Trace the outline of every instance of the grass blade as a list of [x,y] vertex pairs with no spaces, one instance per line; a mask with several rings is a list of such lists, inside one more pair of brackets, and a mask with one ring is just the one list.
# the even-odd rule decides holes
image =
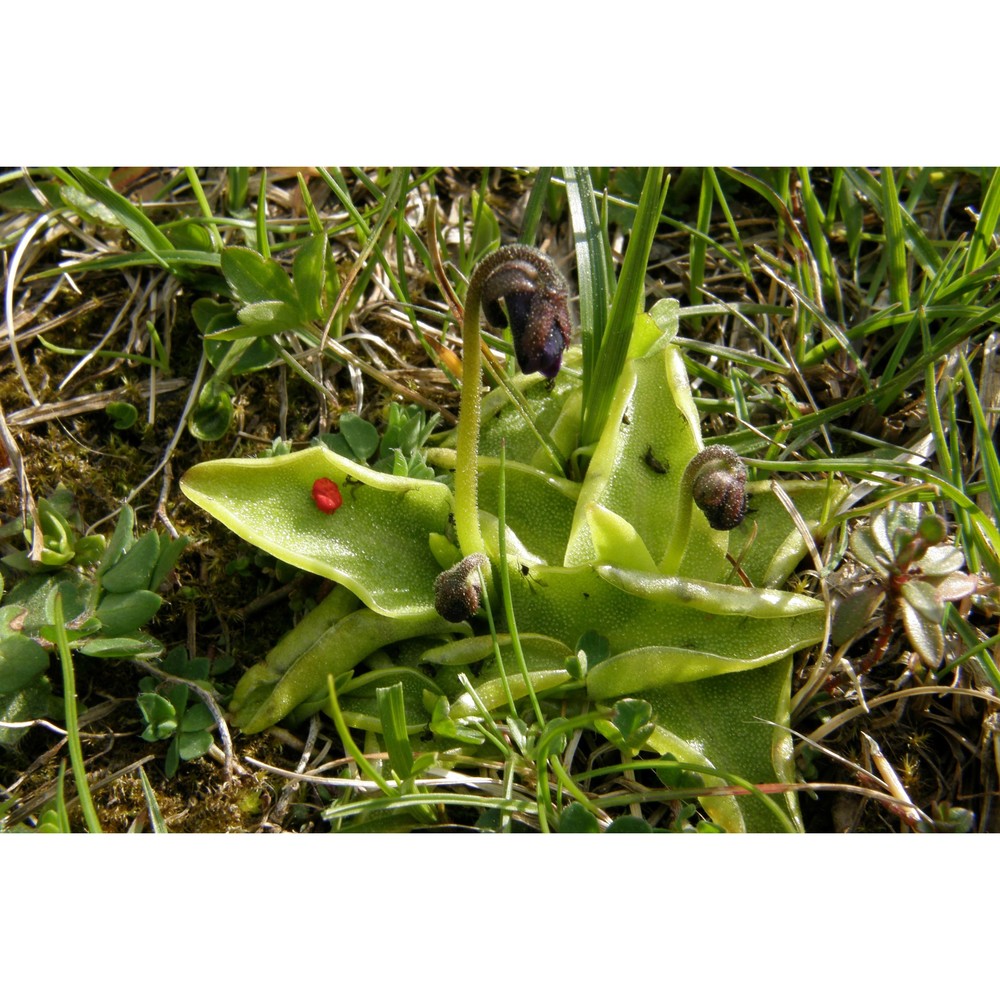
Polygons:
[[601,339],[605,331],[610,300],[610,281],[607,271],[607,238],[600,221],[589,169],[566,167],[563,171],[566,183],[567,195],[574,232],[579,298],[581,344],[583,352],[584,392],[586,396],[590,379],[600,350]]
[[88,786],[79,732],[74,669],[63,616],[62,593],[57,588],[54,593],[53,610],[53,623],[56,630],[56,642],[63,674],[67,742],[75,782],[87,829],[93,833],[101,833],[102,830]]
[[86,194],[112,212],[122,225],[143,249],[150,253],[163,268],[172,272],[176,270],[160,255],[175,249],[168,237],[155,226],[145,213],[126,198],[107,185],[99,181],[85,168],[70,168],[69,173],[76,185]]
[[905,311],[910,309],[909,286],[906,263],[906,245],[903,238],[901,211],[896,184],[892,168],[885,167],[881,170],[883,218],[888,254],[890,282],[890,293],[892,300],[900,303]]
[[139,766],[139,772],[153,833],[170,833],[166,824],[156,798],[155,793],[143,767]]
[[554,172],[554,167],[541,167],[537,171],[528,200],[521,226],[520,241],[530,246],[534,246],[538,227],[544,209],[549,187],[549,182]]
[[[690,260],[688,298],[692,306],[703,304],[704,298],[701,286],[704,282],[707,245],[703,234],[707,234],[710,228],[714,189],[708,168],[702,171],[702,178],[696,226],[698,231],[690,236]],[[701,330],[701,316],[695,315],[691,319],[692,329]]]
[[986,193],[983,198],[981,209],[972,237],[971,246],[966,261],[964,273],[967,275],[974,271],[984,263],[992,244],[1000,215],[1000,168],[994,168]]
[[614,391],[626,359],[631,333],[637,313],[645,306],[645,277],[650,251],[666,196],[669,178],[664,182],[663,168],[649,168],[646,174],[639,205],[612,305],[607,327],[598,351],[596,371],[592,380],[584,385],[584,410],[581,443],[585,446],[595,442],[601,433]]

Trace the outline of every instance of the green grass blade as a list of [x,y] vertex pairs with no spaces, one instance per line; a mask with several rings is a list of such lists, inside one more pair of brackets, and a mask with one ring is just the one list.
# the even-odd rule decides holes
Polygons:
[[663,168],[648,168],[639,204],[611,308],[607,329],[598,352],[596,371],[588,385],[585,380],[583,426],[580,443],[585,446],[596,442],[601,433],[618,380],[624,365],[636,316],[645,306],[645,277],[650,251],[666,196],[669,178],[665,182]]
[[993,437],[967,361],[964,355],[959,355],[959,360],[962,370],[962,375],[974,424],[976,440],[990,501],[995,517],[1000,515],[1000,465]]
[[57,783],[56,805],[55,809],[58,832],[64,833],[68,833],[72,832],[66,803],[65,788],[65,779],[66,761],[60,761]]
[[86,194],[110,210],[138,244],[155,258],[165,270],[175,270],[161,255],[174,249],[173,244],[165,234],[151,222],[145,213],[126,198],[96,178],[85,168],[70,168],[69,172],[75,184]]
[[255,217],[255,228],[257,244],[256,249],[266,260],[271,258],[270,240],[268,235],[266,205],[267,201],[266,193],[267,185],[267,176],[266,167],[261,170],[261,179],[258,194],[257,209]]
[[53,604],[53,623],[56,630],[56,643],[62,669],[64,688],[65,718],[67,733],[67,743],[76,786],[87,829],[93,833],[101,833],[102,830],[90,792],[86,777],[85,765],[79,731],[74,669],[64,621],[61,590],[55,589]]
[[750,262],[743,248],[743,240],[740,234],[724,191],[714,168],[708,166],[706,170],[711,178],[716,200],[724,215],[732,238],[739,256],[729,255],[739,267],[746,281],[752,282],[752,270]]
[[402,781],[408,778],[412,772],[414,756],[407,729],[403,687],[402,681],[390,686],[377,688],[376,694],[383,741],[387,751],[391,768]]
[[230,167],[227,171],[227,180],[226,209],[229,214],[242,213],[246,204],[248,195],[249,173],[249,167]]
[[145,772],[144,768],[140,766],[139,771],[152,829],[154,833],[170,833],[164,819],[151,784]]
[[583,352],[584,392],[586,396],[607,323],[608,310],[611,297],[606,252],[607,238],[600,221],[589,170],[585,168],[565,167],[563,171],[569,207],[574,231],[579,299],[581,344]]
[[[897,199],[897,204],[902,232],[907,246],[922,269],[932,277],[941,266],[941,259],[930,240],[908,212],[900,206]],[[845,172],[851,183],[863,197],[867,199],[883,219],[884,224],[886,209],[883,203],[883,187],[868,170],[845,168]]]
[[542,167],[537,170],[522,221],[520,236],[520,242],[530,246],[534,246],[538,227],[545,207],[549,186],[549,182],[554,172],[554,167]]
[[220,233],[216,224],[213,220],[213,213],[196,171],[193,167],[185,167],[184,171],[197,201],[212,239],[212,247],[220,251],[224,244]]
[[502,445],[500,455],[500,473],[498,499],[498,512],[499,568],[504,608],[514,654],[526,686],[535,715],[535,720],[539,726],[545,726],[545,719],[530,677],[514,616],[509,567],[506,545],[506,533],[505,447]]
[[891,167],[883,167],[881,173],[883,218],[889,264],[890,286],[890,293],[892,300],[900,303],[904,310],[908,310],[910,306],[909,285],[906,262],[906,245],[903,238],[902,213],[893,171]]
[[838,277],[826,236],[827,215],[820,203],[812,184],[808,169],[799,167],[797,172],[802,186],[802,203],[806,219],[806,224],[810,242],[820,275],[824,293],[833,294],[838,304],[838,317],[843,324],[843,311]]
[[965,274],[970,274],[984,263],[993,244],[1000,214],[1000,166],[992,173],[972,238],[970,250],[966,260]]
[[[704,295],[701,287],[704,281],[707,246],[705,238],[710,229],[714,191],[711,174],[707,168],[702,173],[702,177],[696,225],[697,232],[692,234],[690,240],[690,257],[688,299],[692,306],[697,306],[703,303]],[[692,329],[701,330],[701,317],[696,314],[691,319]]]

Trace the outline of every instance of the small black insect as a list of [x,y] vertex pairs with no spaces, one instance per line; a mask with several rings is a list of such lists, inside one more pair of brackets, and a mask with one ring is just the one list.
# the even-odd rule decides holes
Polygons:
[[653,453],[652,445],[649,445],[643,456],[643,462],[655,473],[659,475],[664,475],[668,473],[669,469],[669,461],[665,464],[659,461]]

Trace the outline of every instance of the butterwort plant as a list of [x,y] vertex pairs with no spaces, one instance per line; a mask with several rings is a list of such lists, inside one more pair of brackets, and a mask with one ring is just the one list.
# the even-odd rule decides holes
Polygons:
[[[705,784],[729,784],[728,775],[756,784],[794,782],[788,715],[792,654],[820,642],[824,633],[825,605],[810,597],[780,589],[805,550],[799,531],[766,482],[750,482],[740,456],[722,444],[705,448],[681,353],[673,343],[680,308],[667,299],[640,313],[645,265],[665,191],[657,172],[649,171],[618,286],[633,288],[631,303],[611,302],[605,330],[585,332],[587,351],[573,345],[566,281],[551,261],[532,247],[509,245],[483,257],[471,276],[465,304],[461,407],[458,426],[423,452],[438,479],[388,475],[321,446],[264,459],[227,459],[197,465],[182,478],[183,493],[246,539],[291,564],[332,579],[340,585],[239,680],[230,707],[234,724],[250,733],[327,708],[375,740],[388,737],[371,692],[400,681],[407,732],[427,730],[432,748],[471,751],[494,710],[507,718],[519,747],[535,725],[542,758],[562,748],[545,724],[546,706],[583,712],[580,718],[613,719],[626,699],[638,699],[651,707],[626,753],[661,754],[699,771]],[[718,826],[731,831],[788,829],[801,826],[795,796],[784,791],[769,802],[759,796],[703,795],[700,803]],[[482,317],[493,327],[508,327],[521,373],[483,396]],[[842,493],[833,482],[783,483],[805,523],[817,530]],[[584,357],[618,359],[602,411],[593,410]]]

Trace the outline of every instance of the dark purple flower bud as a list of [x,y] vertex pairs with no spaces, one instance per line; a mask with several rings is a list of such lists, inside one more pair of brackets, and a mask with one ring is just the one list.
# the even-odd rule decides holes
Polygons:
[[534,249],[519,245],[511,245],[495,252],[496,261],[486,257],[480,266],[486,268],[482,291],[482,308],[488,323],[495,328],[510,325],[517,361],[522,371],[527,374],[539,372],[551,379],[558,373],[563,352],[570,342],[572,331],[568,302],[568,290],[564,278],[547,257]]

